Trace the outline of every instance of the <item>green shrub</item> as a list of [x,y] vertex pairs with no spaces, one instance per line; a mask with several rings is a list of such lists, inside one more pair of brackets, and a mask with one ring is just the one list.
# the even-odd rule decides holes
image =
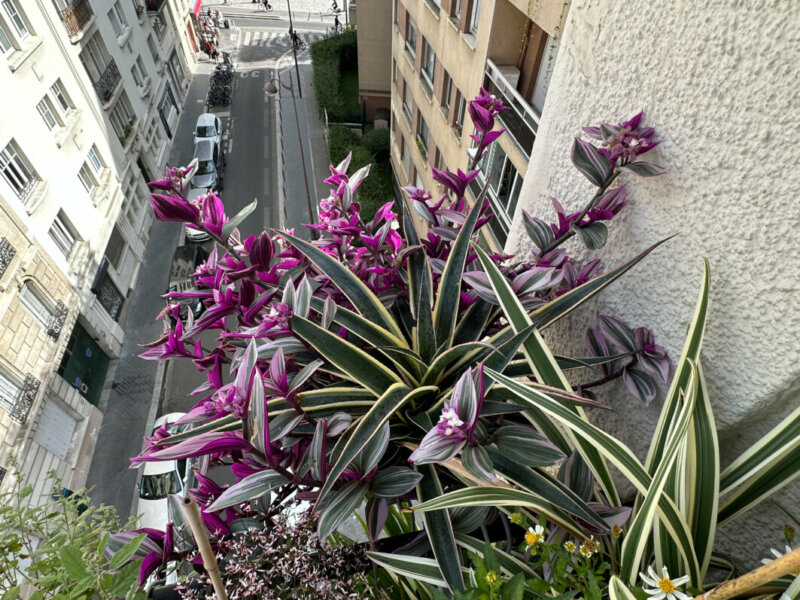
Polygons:
[[342,70],[357,70],[357,53],[356,32],[354,28],[338,34],[333,35],[311,44],[310,51],[312,60],[314,93],[321,115],[323,110],[326,110],[331,121],[344,121],[348,112],[342,93],[341,86]]
[[353,130],[347,127],[340,125],[334,125],[329,129],[327,143],[329,159],[331,164],[336,165],[340,163],[346,156],[352,147],[361,145],[360,136]]
[[362,145],[379,161],[384,161],[390,159],[390,134],[389,129],[376,129],[362,136]]

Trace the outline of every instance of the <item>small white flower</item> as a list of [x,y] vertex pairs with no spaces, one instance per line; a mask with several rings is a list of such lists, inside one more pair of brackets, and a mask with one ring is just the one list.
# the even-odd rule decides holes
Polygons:
[[390,228],[394,230],[398,230],[399,228],[399,223],[396,219],[392,221],[391,220]]
[[[786,554],[792,553],[793,549],[787,544],[784,549],[783,553],[773,548],[770,548],[770,552],[774,557],[774,559],[766,558],[762,559],[761,564],[767,564],[771,563],[775,559],[780,558]],[[796,570],[791,573],[791,575],[800,575],[800,570]]]
[[535,546],[543,541],[544,537],[545,531],[542,525],[538,524],[534,527],[529,527],[528,531],[524,537],[527,547],[530,548]]
[[649,586],[642,589],[654,600],[660,600],[666,598],[669,600],[691,600],[692,597],[676,589],[682,585],[688,581],[689,577],[686,575],[675,579],[671,579],[666,566],[662,567],[662,577],[659,577],[653,567],[649,566],[646,575],[640,572],[640,578]]

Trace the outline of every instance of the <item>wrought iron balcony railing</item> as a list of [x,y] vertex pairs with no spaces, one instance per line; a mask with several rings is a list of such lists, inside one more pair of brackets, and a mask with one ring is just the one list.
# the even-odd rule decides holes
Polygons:
[[93,13],[88,0],[74,0],[65,8],[58,11],[60,18],[65,26],[70,37],[75,37],[79,35],[83,29],[92,19]]
[[121,80],[121,75],[113,58],[110,58],[107,66],[96,82],[94,82],[94,86],[102,102],[106,103],[110,100]]

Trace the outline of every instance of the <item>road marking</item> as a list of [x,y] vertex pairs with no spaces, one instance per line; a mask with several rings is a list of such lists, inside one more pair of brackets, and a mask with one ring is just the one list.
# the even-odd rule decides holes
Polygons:
[[201,98],[202,99],[197,99],[196,103],[204,103],[205,101],[205,99]]
[[250,44],[251,32],[246,30],[243,45],[245,45],[245,46]]
[[253,40],[253,45],[260,45],[259,43],[260,41],[262,32],[261,31],[257,31],[254,35]]

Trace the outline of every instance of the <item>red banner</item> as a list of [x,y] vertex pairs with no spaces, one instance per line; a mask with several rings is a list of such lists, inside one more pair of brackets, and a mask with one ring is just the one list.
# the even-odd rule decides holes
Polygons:
[[199,14],[202,8],[202,0],[196,0],[195,3],[192,13],[197,17]]

